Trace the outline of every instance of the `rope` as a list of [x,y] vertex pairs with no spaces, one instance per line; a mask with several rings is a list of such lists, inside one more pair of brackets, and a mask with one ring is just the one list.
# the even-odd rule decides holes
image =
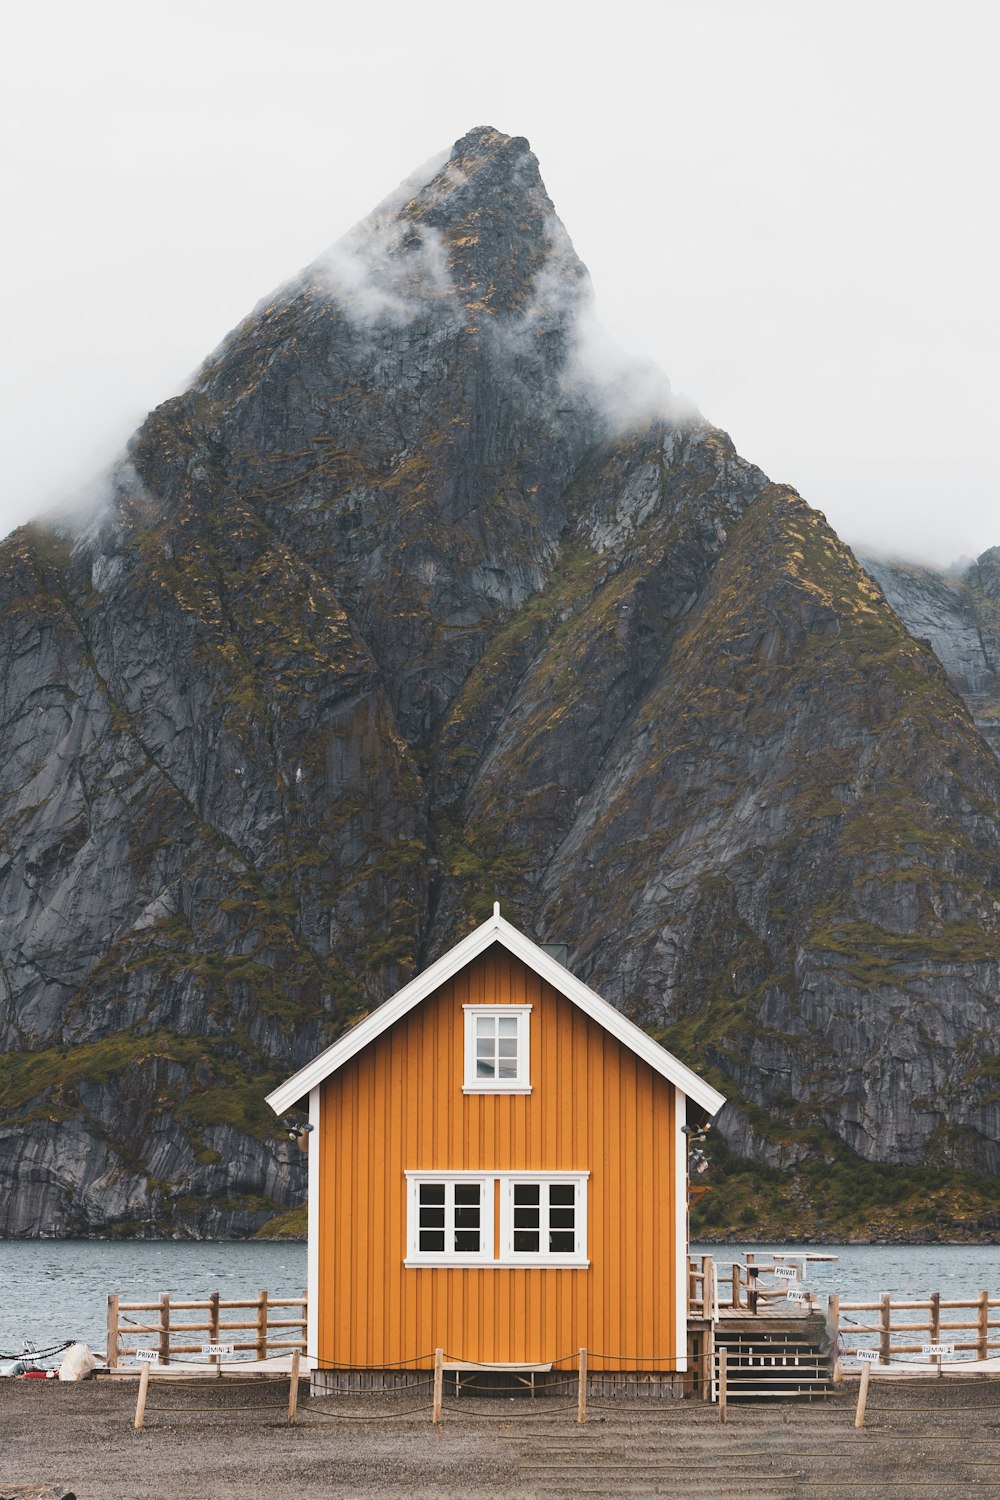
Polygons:
[[418,1413],[425,1413],[430,1409],[425,1403],[421,1406],[411,1407],[399,1412],[384,1412],[365,1417],[349,1412],[323,1411],[310,1405],[299,1408],[300,1415],[306,1414],[322,1418],[342,1420],[353,1422],[374,1422],[394,1419]]
[[49,1358],[71,1347],[74,1341],[68,1340],[56,1345],[47,1347],[41,1350],[21,1351],[17,1353],[8,1353],[0,1351],[0,1360],[25,1361],[29,1362]]
[[931,1406],[871,1407],[872,1415],[905,1413],[909,1412],[947,1414],[954,1412],[960,1415],[973,1410],[1000,1410],[1000,1403],[976,1403],[964,1405],[959,1408],[951,1408],[944,1406]]
[[179,1391],[187,1390],[199,1391],[221,1385],[227,1390],[250,1387],[258,1387],[266,1377],[262,1375],[256,1379],[239,1377],[214,1377],[210,1379],[163,1378],[159,1376],[151,1376],[151,1381],[156,1381]]
[[244,1411],[275,1410],[287,1410],[287,1399],[279,1402],[259,1403],[243,1403],[234,1407],[207,1407],[200,1405],[190,1405],[158,1404],[150,1405],[147,1400],[146,1410],[154,1412],[165,1411],[195,1413],[201,1412],[211,1416],[222,1415],[236,1415]]
[[653,1369],[659,1369],[666,1365],[676,1365],[682,1357],[677,1355],[667,1356],[652,1355],[646,1356],[628,1356],[617,1354],[606,1354],[588,1350],[587,1354],[588,1360],[592,1359],[607,1360],[611,1361],[615,1360],[647,1366]]
[[390,1398],[399,1395],[401,1391],[408,1392],[433,1385],[433,1376],[424,1380],[411,1383],[406,1386],[393,1389],[386,1389],[362,1390],[352,1387],[333,1387],[324,1385],[322,1391],[323,1397],[330,1394],[362,1397],[367,1400],[372,1397]]
[[386,1361],[375,1364],[352,1364],[334,1360],[329,1360],[303,1353],[303,1357],[314,1360],[318,1368],[324,1368],[347,1371],[369,1372],[373,1370],[392,1369],[404,1369],[410,1366],[419,1367],[424,1360],[433,1362],[436,1351],[432,1350],[426,1354],[416,1355],[400,1361]]
[[[514,1418],[515,1414],[508,1411],[501,1413],[478,1412],[469,1410],[470,1402],[463,1404],[442,1404],[442,1409],[457,1415],[467,1415],[478,1420],[499,1420],[509,1422]],[[518,1419],[547,1418],[560,1412],[577,1410],[576,1403],[553,1407],[546,1406],[545,1410],[531,1411],[523,1411],[516,1413]]]

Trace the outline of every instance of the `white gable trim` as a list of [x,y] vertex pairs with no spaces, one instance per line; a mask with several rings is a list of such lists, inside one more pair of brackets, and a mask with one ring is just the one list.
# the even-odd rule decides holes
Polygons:
[[307,1094],[495,942],[501,944],[675,1086],[712,1116],[726,1103],[722,1095],[503,918],[496,903],[490,918],[312,1061],[267,1096],[267,1102],[279,1116],[304,1098]]

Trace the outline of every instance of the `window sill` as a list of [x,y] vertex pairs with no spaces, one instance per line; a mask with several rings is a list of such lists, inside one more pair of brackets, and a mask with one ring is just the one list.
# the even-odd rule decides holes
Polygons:
[[532,1093],[532,1086],[516,1083],[507,1085],[507,1084],[493,1082],[483,1084],[463,1085],[463,1094],[516,1094],[527,1095]]
[[496,1263],[483,1257],[461,1256],[435,1258],[429,1257],[416,1259],[412,1258],[406,1258],[403,1263],[405,1268],[452,1268],[463,1269],[492,1267]]
[[405,1259],[403,1263],[406,1269],[438,1269],[445,1268],[468,1269],[472,1268],[491,1269],[526,1269],[530,1270],[559,1269],[590,1269],[590,1260],[561,1260],[556,1257],[490,1260],[457,1257],[436,1259]]

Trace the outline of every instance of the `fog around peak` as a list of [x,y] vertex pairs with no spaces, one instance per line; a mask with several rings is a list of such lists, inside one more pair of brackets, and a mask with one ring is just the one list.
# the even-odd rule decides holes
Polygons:
[[[805,8],[784,0],[696,7],[625,0],[611,12],[510,1],[502,27],[450,0],[350,14],[306,0],[292,0],[279,19],[256,0],[199,9],[181,0],[168,28],[120,0],[98,0],[85,10],[17,11],[7,22],[13,68],[3,96],[6,305],[1,407],[3,464],[2,531],[75,493],[114,458],[147,410],[185,387],[204,358],[265,294],[366,217],[383,189],[482,120],[529,140],[557,211],[595,282],[600,323],[615,343],[651,361],[773,479],[792,483],[860,552],[892,550],[944,565],[1000,542],[995,444],[998,212],[990,151],[998,123],[991,71],[996,17],[979,5],[884,4]],[[389,317],[402,289],[360,273],[348,246],[330,277]],[[665,387],[653,374],[625,409],[662,404]],[[630,382],[602,376],[614,364],[605,348],[595,361],[609,400]],[[589,339],[580,337],[581,370],[592,367]]]

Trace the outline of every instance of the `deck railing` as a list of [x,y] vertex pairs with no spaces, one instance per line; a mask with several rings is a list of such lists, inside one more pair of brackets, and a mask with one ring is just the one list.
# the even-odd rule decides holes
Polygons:
[[[790,1291],[799,1291],[806,1309],[811,1310],[815,1304],[816,1293],[790,1275],[788,1264],[755,1263],[754,1252],[746,1252],[745,1261],[717,1262],[710,1256],[689,1260],[688,1308],[690,1317],[718,1319],[720,1310],[753,1314],[763,1310],[769,1303],[788,1299]],[[760,1277],[781,1278],[781,1285],[762,1284]]]
[[[134,1356],[136,1348],[156,1349],[159,1365],[167,1365],[172,1357],[204,1353],[206,1346],[231,1346],[234,1355],[249,1355],[259,1361],[295,1350],[306,1351],[307,1294],[294,1298],[274,1298],[264,1289],[251,1299],[223,1300],[217,1291],[204,1300],[174,1300],[169,1293],[161,1293],[155,1302],[125,1302],[116,1294],[109,1294],[107,1313],[107,1363],[114,1368],[122,1357]],[[175,1321],[176,1314],[203,1314],[202,1319]],[[217,1363],[223,1356],[215,1355],[210,1357]]]

